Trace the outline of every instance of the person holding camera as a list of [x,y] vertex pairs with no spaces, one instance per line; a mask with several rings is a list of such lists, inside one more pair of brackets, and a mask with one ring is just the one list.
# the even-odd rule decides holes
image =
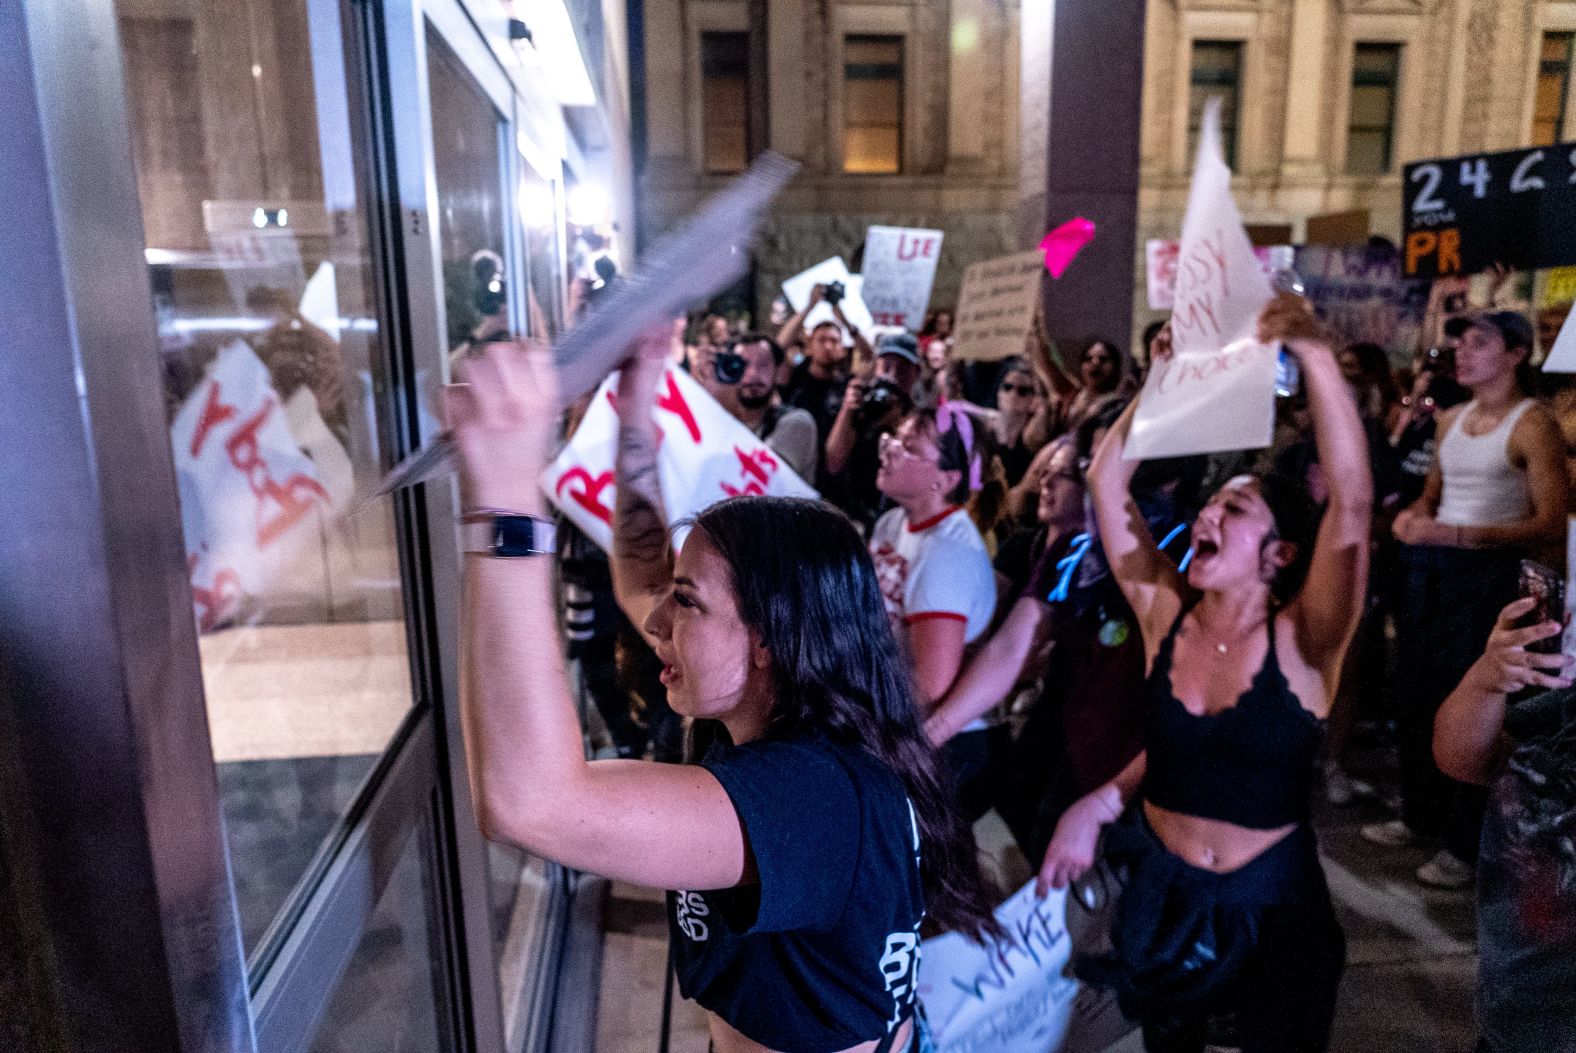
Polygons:
[[815,420],[807,410],[775,403],[775,378],[784,356],[781,347],[764,334],[752,333],[733,338],[723,347],[704,346],[698,351],[696,379],[719,404],[777,452],[800,477],[813,485],[819,457],[819,434]]
[[[1576,1049],[1576,855],[1570,831],[1576,816],[1576,692],[1572,688],[1572,658],[1557,651],[1562,626],[1527,596],[1503,608],[1483,652],[1439,709],[1432,739],[1433,756],[1443,774],[1464,783],[1489,787],[1489,805],[1483,822],[1477,870],[1477,908],[1479,971],[1477,1003],[1481,1053]],[[1530,688],[1543,693],[1512,703],[1510,698]]]
[[895,428],[913,407],[913,389],[921,374],[921,363],[915,338],[905,333],[884,337],[877,350],[871,374],[850,379],[825,443],[822,479],[824,495],[868,531],[884,503],[876,478],[881,466],[880,445],[882,435]]
[[[864,336],[848,322],[841,309],[841,284],[833,282],[831,287],[819,284],[814,287],[805,309],[796,313],[778,330],[777,342],[787,353],[802,348],[804,358],[793,368],[783,392],[783,403],[807,410],[815,419],[820,437],[827,436],[837,415],[850,372],[850,352],[843,342],[846,329],[862,359],[869,358],[871,348]],[[823,301],[830,305],[835,320],[824,320],[815,325],[806,336],[803,328],[806,317]]]

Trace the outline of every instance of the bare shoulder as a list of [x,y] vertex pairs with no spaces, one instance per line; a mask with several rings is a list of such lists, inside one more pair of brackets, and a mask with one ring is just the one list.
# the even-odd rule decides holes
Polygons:
[[1512,430],[1510,438],[1512,452],[1524,457],[1535,456],[1541,453],[1556,457],[1563,455],[1565,448],[1564,436],[1554,415],[1546,404],[1535,400],[1521,416]]

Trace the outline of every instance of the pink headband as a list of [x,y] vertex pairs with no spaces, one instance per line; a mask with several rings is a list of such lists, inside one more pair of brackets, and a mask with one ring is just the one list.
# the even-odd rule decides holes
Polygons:
[[949,431],[956,431],[962,443],[968,468],[969,489],[972,493],[982,489],[982,473],[980,461],[975,452],[973,422],[969,414],[955,403],[948,402],[938,406],[935,414],[938,427],[938,434],[944,434]]

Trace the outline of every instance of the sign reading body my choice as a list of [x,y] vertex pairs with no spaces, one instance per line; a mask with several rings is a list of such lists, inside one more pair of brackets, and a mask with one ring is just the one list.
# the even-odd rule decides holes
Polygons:
[[863,261],[863,300],[877,325],[901,327],[915,333],[922,326],[929,303],[943,238],[943,231],[926,229],[871,226],[867,231]]
[[994,361],[1024,353],[1025,342],[1032,327],[1045,267],[1044,256],[1038,249],[974,263],[965,272],[955,318],[953,359]]
[[[684,372],[669,367],[660,383],[653,419],[659,428],[658,476],[670,527],[692,518],[716,502],[732,496],[768,494],[814,498],[818,496],[777,454],[732,416]],[[544,492],[583,532],[606,551],[611,551],[613,510],[616,504],[615,460],[618,426],[616,399],[618,374],[614,373],[599,387],[578,429],[539,482]]]
[[1254,339],[1258,317],[1273,293],[1253,250],[1230,192],[1231,173],[1221,151],[1219,98],[1207,103],[1187,210],[1183,223],[1172,324],[1173,353],[1169,360],[1151,364],[1126,448],[1128,458],[1145,459],[1269,446],[1273,430],[1276,349]]

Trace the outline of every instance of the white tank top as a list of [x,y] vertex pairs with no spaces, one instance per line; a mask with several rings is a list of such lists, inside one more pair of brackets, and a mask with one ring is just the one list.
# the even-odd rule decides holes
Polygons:
[[1509,438],[1517,422],[1535,401],[1529,397],[1509,411],[1495,428],[1481,436],[1470,436],[1464,429],[1464,423],[1477,404],[1475,400],[1463,407],[1438,449],[1443,485],[1437,520],[1446,525],[1472,527],[1497,525],[1530,516],[1531,508],[1525,471],[1512,466],[1508,457]]

